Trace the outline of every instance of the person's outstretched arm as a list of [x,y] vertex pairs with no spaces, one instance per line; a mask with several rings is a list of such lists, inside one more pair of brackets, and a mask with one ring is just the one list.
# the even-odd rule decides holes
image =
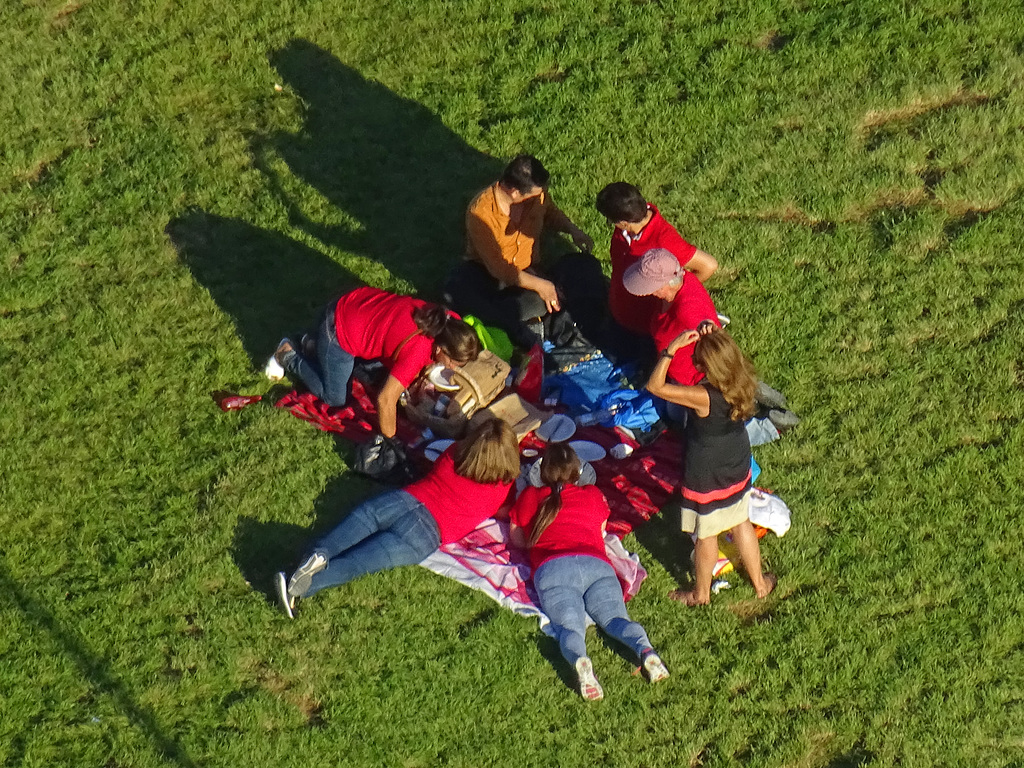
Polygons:
[[714,257],[699,249],[696,249],[693,255],[684,266],[684,268],[695,274],[701,283],[705,283],[714,273],[718,267],[718,262]]
[[590,254],[595,246],[591,237],[574,223],[554,202],[548,194],[545,203],[545,224],[556,231],[568,234],[579,249]]

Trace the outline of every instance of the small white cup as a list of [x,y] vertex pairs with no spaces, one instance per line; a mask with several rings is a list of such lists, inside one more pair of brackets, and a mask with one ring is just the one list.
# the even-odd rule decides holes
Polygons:
[[609,452],[614,459],[623,459],[631,455],[634,450],[632,446],[624,443],[620,443],[612,446]]

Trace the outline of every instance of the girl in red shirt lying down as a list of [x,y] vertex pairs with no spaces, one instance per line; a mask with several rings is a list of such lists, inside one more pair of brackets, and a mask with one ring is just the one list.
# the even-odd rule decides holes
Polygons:
[[655,652],[643,627],[630,619],[625,607],[621,586],[605,552],[604,531],[610,512],[602,492],[594,486],[578,486],[580,462],[573,449],[563,442],[548,446],[541,467],[542,488],[527,487],[520,495],[511,513],[511,540],[514,545],[528,547],[534,585],[541,608],[551,621],[563,656],[576,671],[581,695],[588,700],[602,699],[603,691],[595,676],[585,643],[586,618],[588,614],[605,632],[633,651],[652,682],[668,678],[668,670]]
[[283,571],[276,575],[275,588],[285,612],[292,619],[297,600],[310,597],[325,588],[344,584],[360,576],[404,565],[418,564],[441,545],[460,540],[511,501],[513,484],[520,471],[518,443],[512,428],[504,422],[495,419],[484,422],[440,456],[427,476],[403,489],[390,491],[370,499],[354,509],[332,530],[311,544],[306,557],[288,579]]

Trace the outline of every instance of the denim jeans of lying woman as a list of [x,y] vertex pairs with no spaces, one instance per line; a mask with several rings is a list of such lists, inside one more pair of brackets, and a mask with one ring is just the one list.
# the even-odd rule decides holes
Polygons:
[[603,560],[589,555],[568,555],[554,558],[545,562],[534,574],[533,581],[542,610],[551,620],[563,657],[574,667],[578,659],[587,655],[585,640],[586,618],[588,614],[604,632],[635,652],[638,660],[652,647],[644,628],[630,619],[625,607],[621,586],[611,566]]
[[440,535],[436,521],[424,505],[404,490],[395,490],[372,498],[357,507],[333,529],[314,543],[307,555],[319,553],[328,561],[326,569],[313,575],[310,588],[300,597],[307,597],[325,588],[344,584],[360,576],[405,565],[417,565],[440,546]]
[[304,356],[301,349],[296,349],[281,361],[284,368],[290,373],[299,378],[316,397],[331,406],[343,406],[348,399],[349,385],[356,357],[341,347],[338,341],[335,324],[335,304],[329,304],[324,310],[317,327],[316,343],[317,361],[312,361]]

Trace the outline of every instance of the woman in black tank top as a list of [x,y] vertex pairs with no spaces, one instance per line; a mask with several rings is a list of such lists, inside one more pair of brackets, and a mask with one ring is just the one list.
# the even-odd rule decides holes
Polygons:
[[[762,572],[758,541],[748,516],[748,502],[751,485],[751,452],[743,421],[753,416],[756,381],[753,366],[727,332],[709,324],[701,331],[687,331],[674,340],[662,354],[647,384],[647,389],[656,396],[691,409],[686,428],[686,446],[683,477],[683,529],[695,534],[695,582],[693,590],[675,590],[670,597],[689,606],[709,604],[713,570],[718,558],[718,534],[730,530],[744,567],[759,598],[765,598],[776,586],[776,576]],[[695,386],[682,386],[666,380],[673,355],[680,349],[694,343],[693,359],[695,366],[706,378]]]

